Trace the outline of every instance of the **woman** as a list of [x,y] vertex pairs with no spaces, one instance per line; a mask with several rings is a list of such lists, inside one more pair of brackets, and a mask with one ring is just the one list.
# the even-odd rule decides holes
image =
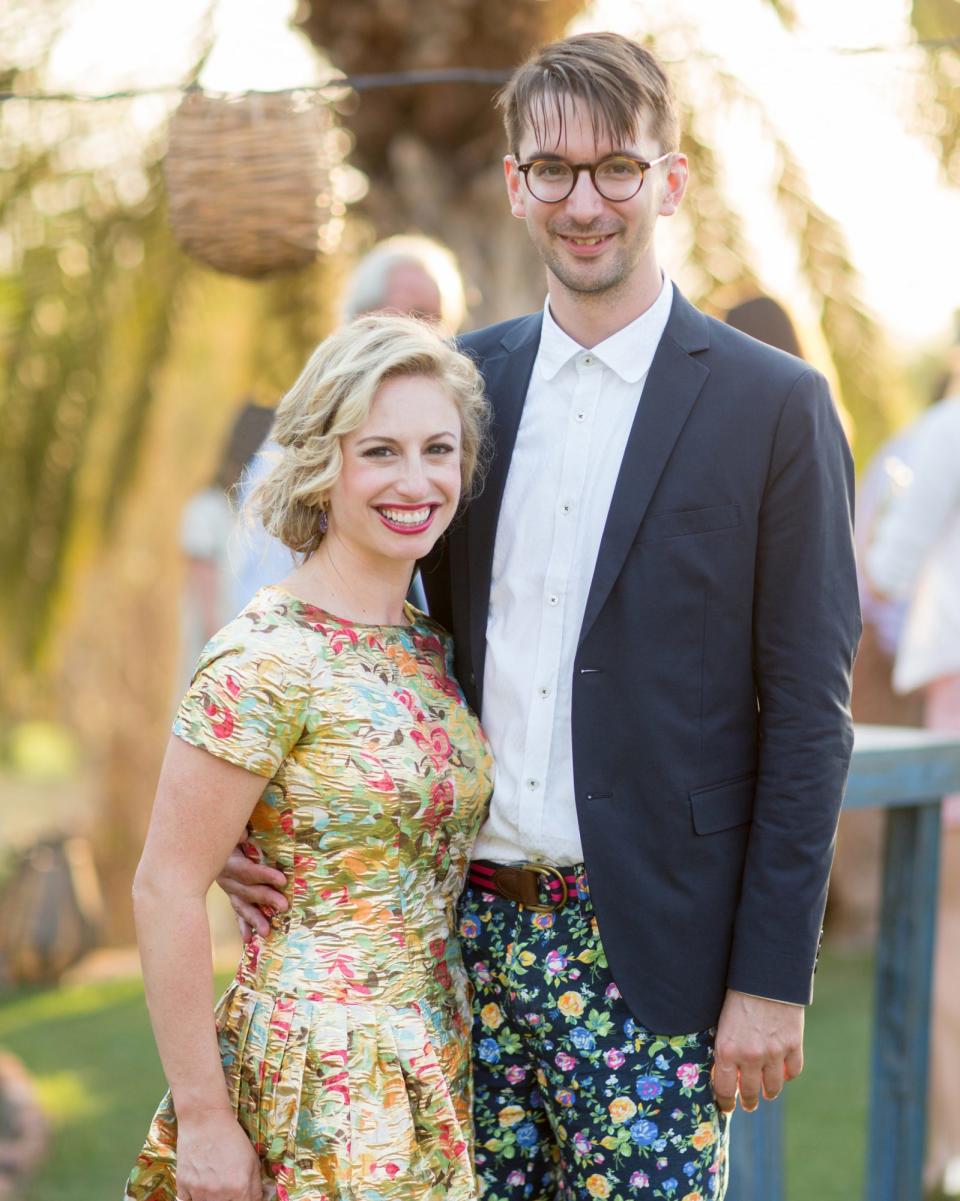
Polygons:
[[[274,433],[281,457],[252,499],[268,530],[304,559],[282,583],[261,589],[236,619],[210,641],[177,716],[135,885],[135,907],[148,1004],[169,1089],[126,1186],[129,1201],[300,1201],[337,1198],[469,1201],[476,1196],[471,1161],[468,998],[464,971],[452,930],[469,852],[491,788],[492,765],[486,743],[451,674],[452,648],[443,630],[403,601],[414,566],[442,534],[474,480],[487,412],[476,368],[427,326],[402,316],[361,317],[322,343],[277,411]],[[289,909],[274,916],[270,934],[251,941],[214,1017],[205,893],[248,823],[265,855],[287,871]]]

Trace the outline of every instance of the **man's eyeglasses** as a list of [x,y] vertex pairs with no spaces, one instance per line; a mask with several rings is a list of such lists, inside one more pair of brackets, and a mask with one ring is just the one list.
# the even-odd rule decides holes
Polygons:
[[595,163],[571,164],[559,159],[540,158],[517,164],[517,168],[523,175],[529,190],[534,197],[544,203],[558,203],[566,199],[574,190],[580,172],[587,171],[596,190],[603,198],[613,202],[620,202],[632,199],[640,190],[647,170],[671,157],[673,152],[669,152],[649,161],[626,155],[610,155]]

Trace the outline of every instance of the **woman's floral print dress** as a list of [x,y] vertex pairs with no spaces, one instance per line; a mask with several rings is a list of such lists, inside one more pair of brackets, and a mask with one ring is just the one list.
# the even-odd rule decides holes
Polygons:
[[[461,1201],[476,1197],[472,1165],[469,1000],[456,932],[456,905],[492,782],[492,763],[486,742],[451,673],[451,642],[436,624],[409,608],[410,626],[364,626],[342,621],[272,585],[259,591],[243,612],[209,642],[173,728],[178,737],[268,779],[251,819],[252,835],[265,858],[285,871],[290,909],[273,918],[271,933],[249,943],[234,981],[216,1006],[221,1052],[231,1103],[261,1158],[265,1198],[277,1201]],[[171,1201],[175,1196],[176,1120],[169,1094],[162,1102],[126,1188],[130,1201]]]

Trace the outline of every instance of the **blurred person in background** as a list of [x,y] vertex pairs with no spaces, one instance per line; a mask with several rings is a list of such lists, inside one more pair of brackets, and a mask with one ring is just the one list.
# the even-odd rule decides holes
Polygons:
[[[907,432],[907,461],[898,467],[896,482],[875,522],[865,560],[870,585],[876,594],[906,608],[895,651],[892,686],[901,695],[922,691],[924,724],[928,729],[960,736],[960,347],[954,350],[947,396],[924,413]],[[931,1076],[927,1180],[929,1187],[941,1189],[944,1196],[960,1196],[960,795],[945,797],[931,1039]]]
[[466,312],[465,292],[459,267],[453,253],[441,243],[422,235],[398,235],[379,242],[360,260],[347,283],[342,300],[341,319],[347,323],[362,314],[383,311],[403,313],[437,323],[446,334],[456,333],[463,323]]
[[182,694],[189,682],[200,652],[208,639],[235,614],[230,550],[236,519],[232,495],[249,461],[262,444],[273,419],[272,409],[247,402],[236,417],[227,439],[215,477],[208,486],[189,498],[181,514],[180,545],[184,561],[184,576],[181,597],[181,647],[177,694]]
[[[405,313],[434,323],[446,334],[456,334],[465,318],[466,306],[464,287],[455,255],[441,243],[422,235],[399,235],[381,241],[362,257],[348,279],[341,302],[341,318],[344,324],[366,313],[385,312]],[[268,535],[260,524],[240,522],[231,546],[230,559],[233,580],[232,612],[237,612],[262,585],[281,579],[294,565],[288,548]],[[245,498],[269,471],[275,448],[268,440],[244,475],[237,497],[237,507],[242,510]],[[411,587],[411,600],[421,608],[426,606],[417,576]]]
[[[148,1007],[169,1088],[127,1183],[126,1201],[249,1201],[321,1197],[395,1201],[477,1201],[472,1156],[469,992],[456,932],[456,910],[475,836],[485,814],[494,771],[488,745],[453,675],[450,635],[404,600],[416,562],[429,553],[477,482],[489,409],[477,367],[424,322],[384,313],[357,319],[322,342],[278,408],[273,428],[279,457],[250,500],[265,526],[302,560],[279,584],[266,585],[207,645],[174,722],[133,892]],[[290,873],[276,922],[247,945],[235,978],[215,1008],[205,894],[248,825],[262,852]]]
[[773,298],[765,295],[757,295],[734,305],[723,318],[727,324],[758,340],[801,359],[805,358],[794,324],[785,308]]

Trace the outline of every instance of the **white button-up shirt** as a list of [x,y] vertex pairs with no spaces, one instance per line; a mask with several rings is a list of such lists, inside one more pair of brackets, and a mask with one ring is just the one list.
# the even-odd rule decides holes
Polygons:
[[636,320],[588,351],[559,329],[546,304],[542,332],[506,482],[496,536],[486,640],[482,720],[496,759],[496,780],[489,816],[479,835],[473,857],[505,863],[533,859],[564,865],[583,861],[574,794],[571,722],[573,663],[604,527],[628,437],[652,360],[669,317],[673,288],[666,279],[654,304]]

